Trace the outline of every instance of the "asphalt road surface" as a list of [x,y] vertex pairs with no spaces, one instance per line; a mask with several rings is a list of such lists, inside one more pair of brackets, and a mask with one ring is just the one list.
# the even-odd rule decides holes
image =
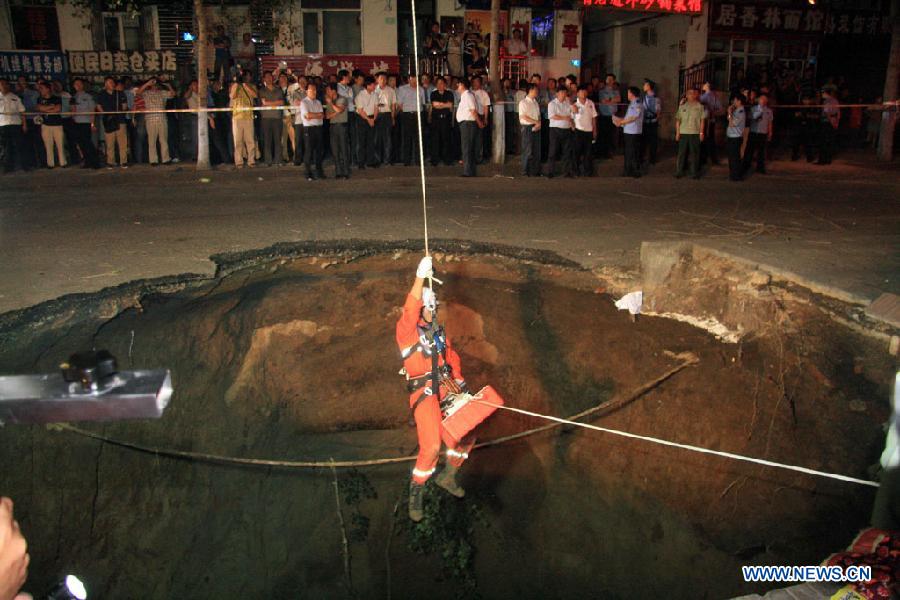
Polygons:
[[[551,250],[591,268],[638,269],[641,241],[680,239],[698,241],[800,277],[845,298],[868,302],[884,292],[900,293],[900,171],[897,164],[877,164],[871,154],[859,152],[826,167],[786,161],[772,162],[768,175],[755,175],[740,184],[727,181],[727,166],[715,167],[700,180],[673,178],[673,159],[660,162],[643,179],[620,178],[621,157],[599,165],[597,177],[577,179],[520,178],[515,157],[502,168],[481,166],[478,179],[459,178],[457,167],[426,168],[430,236],[474,240]],[[134,279],[186,273],[213,274],[210,254],[260,248],[282,241],[359,239],[394,240],[424,237],[418,168],[399,166],[353,173],[353,179],[306,182],[302,168],[292,166],[235,170],[227,168],[199,173],[190,165],[92,171],[72,169],[10,174],[0,179],[0,314],[70,293],[94,291]]]

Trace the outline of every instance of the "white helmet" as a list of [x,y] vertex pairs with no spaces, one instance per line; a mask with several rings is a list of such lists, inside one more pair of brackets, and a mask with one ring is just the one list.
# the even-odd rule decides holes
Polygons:
[[435,294],[432,288],[428,287],[423,287],[422,293],[422,297],[423,307],[432,313],[436,310],[437,306],[437,299]]

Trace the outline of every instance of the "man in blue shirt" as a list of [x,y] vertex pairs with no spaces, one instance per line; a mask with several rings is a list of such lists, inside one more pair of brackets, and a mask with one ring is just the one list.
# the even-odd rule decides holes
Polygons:
[[36,89],[30,86],[25,76],[18,76],[15,92],[25,107],[27,124],[27,129],[23,135],[23,147],[21,155],[23,169],[27,171],[33,168],[46,167],[46,158],[41,133],[41,125],[35,122],[37,102],[40,96]]
[[757,97],[757,103],[752,109],[750,115],[750,136],[748,144],[748,150],[745,156],[745,167],[748,171],[755,155],[756,157],[756,173],[766,174],[765,163],[765,156],[768,142],[772,141],[773,127],[773,112],[768,106],[768,96],[763,92]]
[[600,103],[599,108],[599,158],[611,158],[615,147],[615,136],[616,128],[613,122],[613,117],[617,114],[618,106],[621,101],[621,95],[615,75],[607,74],[604,88],[600,90],[598,95]]
[[613,123],[618,127],[622,127],[624,136],[624,165],[623,176],[637,178],[641,177],[641,160],[640,155],[641,141],[644,123],[644,109],[639,90],[636,86],[628,87],[627,96],[629,104],[624,118],[613,117]]
[[644,124],[643,122],[642,143],[643,148],[640,153],[642,160],[645,154],[644,149],[647,151],[649,164],[653,166],[656,162],[658,145],[658,118],[661,111],[661,105],[656,93],[656,83],[646,78],[643,85],[644,95],[642,100]]
[[819,125],[820,136],[819,143],[819,158],[816,164],[823,165],[831,164],[836,133],[839,126],[840,118],[840,105],[835,95],[836,90],[828,86],[821,91],[822,102],[821,121]]
[[95,129],[96,103],[93,97],[85,89],[85,80],[78,78],[73,81],[74,94],[71,98],[71,110],[76,113],[73,118],[72,131],[73,140],[83,159],[82,167],[95,169],[100,167],[97,151],[92,140]]
[[746,112],[744,107],[745,99],[739,92],[732,95],[731,102],[727,112],[728,124],[726,131],[727,150],[729,166],[729,180],[734,181],[740,181],[744,175],[743,162],[746,151],[749,130],[746,126]]
[[716,126],[716,121],[723,115],[723,107],[720,99],[710,82],[706,82],[702,87],[702,93],[700,97],[700,103],[706,108],[708,115],[706,126],[704,141],[701,147],[701,151],[700,162],[701,166],[706,164],[707,157],[713,165],[718,165],[719,163],[715,134]]

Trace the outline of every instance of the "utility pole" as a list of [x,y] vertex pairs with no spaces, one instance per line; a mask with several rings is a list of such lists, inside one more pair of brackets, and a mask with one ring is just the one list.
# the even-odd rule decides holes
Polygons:
[[197,34],[194,44],[194,49],[197,60],[197,74],[200,111],[197,116],[197,153],[196,170],[206,170],[210,169],[209,148],[209,134],[207,104],[209,82],[207,72],[208,55],[207,50],[207,25],[202,0],[194,0],[194,9],[197,26]]
[[891,7],[892,38],[883,94],[883,102],[893,102],[893,106],[883,105],[878,149],[877,156],[881,161],[891,161],[893,157],[893,143],[896,123],[899,109],[898,100],[900,69],[900,0],[892,0]]
[[503,164],[505,155],[505,107],[502,103],[504,99],[502,92],[500,65],[500,47],[499,43],[500,33],[500,14],[501,0],[491,0],[491,32],[489,52],[489,67],[491,88],[493,119],[492,141],[493,159],[494,164]]

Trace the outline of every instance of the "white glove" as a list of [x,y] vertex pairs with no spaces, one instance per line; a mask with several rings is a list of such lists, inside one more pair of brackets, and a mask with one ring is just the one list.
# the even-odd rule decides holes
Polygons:
[[417,278],[427,278],[433,274],[433,270],[432,259],[430,256],[426,256],[421,259],[419,264],[417,268],[416,274]]

